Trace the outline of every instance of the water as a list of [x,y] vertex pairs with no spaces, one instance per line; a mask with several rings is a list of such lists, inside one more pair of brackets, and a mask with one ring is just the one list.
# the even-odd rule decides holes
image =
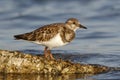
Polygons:
[[[94,64],[100,64],[112,67],[120,67],[120,0],[0,0],[0,49],[11,50],[16,50],[34,53],[38,54],[43,52],[43,47],[35,44],[24,41],[18,41],[14,40],[13,35],[28,32],[33,30],[36,29],[42,25],[57,22],[63,22],[67,19],[71,17],[74,17],[80,20],[81,24],[82,24],[89,28],[86,30],[78,30],[76,34],[76,39],[66,46],[54,49],[53,50],[52,52],[56,54],[59,53],[58,55],[66,53],[68,55],[74,55],[72,56],[67,56],[67,60],[68,58],[74,62],[78,62]],[[32,79],[37,80],[55,80],[58,78],[62,80],[62,78],[68,80],[72,79],[73,80],[111,80],[115,79],[116,80],[120,80],[120,72],[118,71],[113,71],[106,73],[92,76],[92,75],[63,75],[56,76],[50,75],[49,74],[46,78],[45,75],[40,75],[30,76],[23,74],[25,75],[11,75],[13,74],[5,75],[1,74],[0,77],[1,80],[3,79],[6,80],[10,77],[11,79],[28,80]]]

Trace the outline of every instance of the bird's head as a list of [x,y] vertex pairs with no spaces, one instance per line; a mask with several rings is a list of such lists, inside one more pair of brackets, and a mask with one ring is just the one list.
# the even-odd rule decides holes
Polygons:
[[75,31],[79,28],[87,29],[87,27],[86,27],[81,24],[80,23],[76,18],[69,18],[65,23],[67,27],[71,28],[70,29]]

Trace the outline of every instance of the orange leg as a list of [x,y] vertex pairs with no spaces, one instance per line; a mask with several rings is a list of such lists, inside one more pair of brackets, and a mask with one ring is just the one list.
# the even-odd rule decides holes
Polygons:
[[48,47],[45,47],[44,52],[44,57],[47,58],[54,59],[53,55],[52,55],[50,50],[48,50]]
[[47,51],[47,47],[45,47],[44,52],[44,56],[46,59],[49,55]]
[[49,55],[50,59],[54,60],[54,59],[53,55],[52,55],[50,50],[48,50]]

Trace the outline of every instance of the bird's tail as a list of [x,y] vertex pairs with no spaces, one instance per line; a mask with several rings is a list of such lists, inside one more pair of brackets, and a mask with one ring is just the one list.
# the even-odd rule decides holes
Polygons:
[[34,35],[30,32],[30,33],[21,34],[17,35],[14,35],[14,37],[16,40],[20,40],[20,39],[24,40],[28,40],[32,41],[36,40],[32,37],[30,36]]
[[26,33],[24,34],[14,35],[14,37],[16,40],[20,40],[20,39],[24,40],[28,40],[31,33]]
[[21,35],[14,35],[14,38],[17,40],[26,38],[23,36],[25,35],[20,34]]

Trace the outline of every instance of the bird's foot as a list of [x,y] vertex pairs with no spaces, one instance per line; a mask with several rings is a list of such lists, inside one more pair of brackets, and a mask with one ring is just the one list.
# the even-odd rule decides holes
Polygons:
[[44,56],[46,59],[55,60],[55,59],[51,53],[49,52],[51,51],[46,51],[48,52],[44,52]]
[[51,53],[49,55],[50,59],[55,60],[55,59]]
[[48,47],[45,47],[44,53],[44,57],[47,59],[55,60],[53,56],[54,55],[52,55],[50,50],[48,50]]
[[49,57],[49,54],[46,52],[44,52],[44,57],[47,58]]

